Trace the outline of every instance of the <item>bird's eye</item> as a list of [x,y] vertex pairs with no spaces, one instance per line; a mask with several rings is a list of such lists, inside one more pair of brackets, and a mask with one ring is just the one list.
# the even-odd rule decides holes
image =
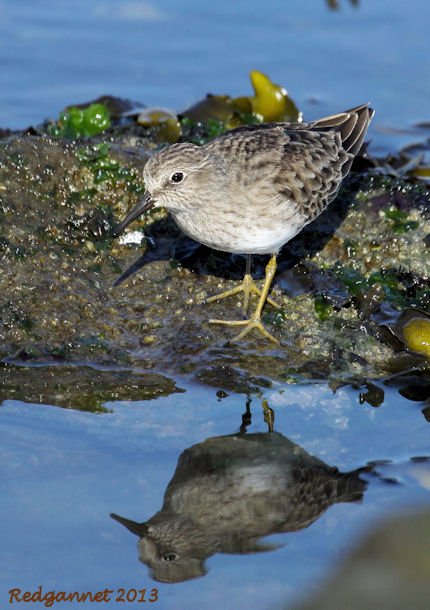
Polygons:
[[162,560],[166,562],[171,562],[176,560],[180,557],[177,554],[172,552],[173,553],[166,553],[166,554],[162,556]]
[[174,173],[173,173],[170,179],[172,182],[177,183],[181,182],[184,178],[184,173],[182,172],[176,172]]

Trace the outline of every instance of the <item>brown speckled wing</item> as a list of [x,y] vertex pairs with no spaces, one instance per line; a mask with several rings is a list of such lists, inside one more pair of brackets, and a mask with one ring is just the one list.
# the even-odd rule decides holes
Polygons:
[[319,215],[336,196],[343,177],[342,167],[349,161],[350,155],[343,149],[340,136],[336,132],[321,133],[314,131],[291,130],[287,132],[288,141],[284,146],[284,152],[277,176],[274,181],[278,191],[289,200],[294,202],[309,222]]
[[280,202],[293,202],[297,208],[310,222],[320,214],[336,196],[343,178],[348,174],[354,157],[360,149],[373,113],[367,104],[311,123],[271,123],[241,127],[230,131],[206,145],[209,150],[220,158],[229,159],[229,167],[227,171],[234,174],[236,183],[245,188],[266,195],[268,201],[276,198]]

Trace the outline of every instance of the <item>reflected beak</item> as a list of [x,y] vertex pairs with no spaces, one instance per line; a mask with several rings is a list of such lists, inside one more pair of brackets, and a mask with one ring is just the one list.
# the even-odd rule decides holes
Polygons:
[[115,237],[121,234],[128,225],[138,217],[147,211],[154,207],[154,202],[151,197],[151,193],[147,192],[144,197],[132,210],[121,223],[114,228],[111,235]]
[[138,523],[120,516],[114,513],[110,513],[110,517],[118,522],[125,527],[134,534],[142,538],[148,533],[148,526],[144,523]]

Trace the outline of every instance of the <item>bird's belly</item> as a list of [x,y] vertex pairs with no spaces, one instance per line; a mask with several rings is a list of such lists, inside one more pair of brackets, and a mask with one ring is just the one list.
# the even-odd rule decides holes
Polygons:
[[212,221],[208,218],[198,218],[187,215],[174,215],[175,221],[184,233],[193,239],[211,248],[227,252],[245,254],[270,254],[278,252],[284,244],[294,237],[303,228],[304,222],[300,219],[294,220],[290,219],[286,222],[281,221],[272,226],[268,226],[260,222],[242,223],[234,221],[230,222],[217,219]]

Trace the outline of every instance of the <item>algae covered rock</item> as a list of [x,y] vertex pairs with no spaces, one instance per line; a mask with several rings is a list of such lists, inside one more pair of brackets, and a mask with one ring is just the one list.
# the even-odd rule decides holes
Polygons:
[[[162,210],[145,216],[120,240],[111,239],[112,227],[143,196],[142,169],[151,150],[161,145],[151,139],[147,127],[130,124],[128,129],[121,124],[92,139],[72,141],[42,135],[12,134],[0,140],[0,249],[3,271],[0,278],[0,359],[10,364],[48,363],[116,367],[133,370],[190,375],[217,388],[249,392],[279,380],[290,381],[305,377],[347,380],[383,376],[395,369],[399,352],[414,351],[414,358],[425,362],[427,352],[417,348],[414,339],[397,339],[391,328],[404,309],[427,310],[429,302],[428,236],[430,232],[428,187],[420,181],[375,172],[376,162],[359,163],[334,204],[282,250],[274,294],[282,308],[278,312],[266,305],[265,322],[282,342],[277,348],[252,335],[239,345],[228,345],[230,329],[209,326],[208,317],[229,318],[241,302],[236,298],[204,305],[206,297],[233,286],[243,273],[245,258],[212,251],[185,238]],[[253,275],[261,278],[266,259],[254,256]]]

